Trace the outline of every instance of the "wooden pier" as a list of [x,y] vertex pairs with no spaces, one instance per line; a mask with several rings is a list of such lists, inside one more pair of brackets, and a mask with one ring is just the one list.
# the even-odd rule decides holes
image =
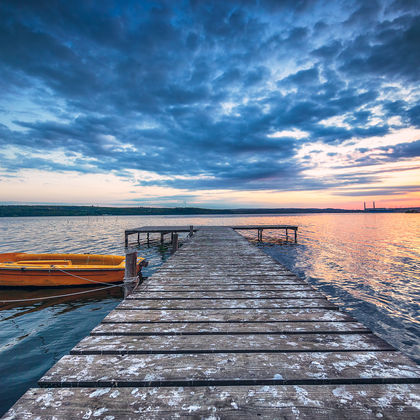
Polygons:
[[390,418],[412,419],[420,417],[420,367],[347,314],[341,311],[307,283],[291,273],[229,227],[202,227],[156,272],[114,310],[84,339],[78,344],[39,380],[40,388],[32,388],[6,413],[5,418],[82,418],[103,419],[140,418],[155,419],[183,417],[216,419],[220,418],[349,419]]
[[[149,243],[150,234],[156,233],[160,234],[160,242],[164,243],[164,235],[171,234],[171,243],[175,234],[188,232],[190,236],[202,227],[200,226],[196,227],[192,226],[145,226],[138,228],[125,230],[125,247],[129,247],[129,236],[135,234],[137,235],[137,244],[140,245],[141,241],[141,235],[144,234],[147,236],[147,242]],[[262,242],[263,230],[284,230],[285,232],[286,241],[289,241],[289,231],[294,231],[294,243],[297,243],[297,235],[298,227],[293,225],[236,225],[234,226],[225,226],[226,228],[230,228],[236,230],[256,230],[258,233],[258,241]]]

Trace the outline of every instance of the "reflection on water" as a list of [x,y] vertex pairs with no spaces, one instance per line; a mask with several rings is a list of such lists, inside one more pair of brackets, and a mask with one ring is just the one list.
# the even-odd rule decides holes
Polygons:
[[300,220],[299,246],[264,246],[264,250],[293,271],[319,288],[333,301],[345,309],[396,347],[402,350],[414,359],[420,361],[420,239],[420,219],[418,215],[402,214],[356,214],[354,215],[323,215],[305,216]]
[[[71,310],[79,306],[83,306],[86,301],[93,300],[99,301],[106,298],[113,297],[119,299],[123,297],[123,285],[112,285],[103,287],[70,287],[48,288],[1,288],[0,315],[0,321],[3,321],[21,316],[33,312],[42,310],[48,307],[66,304],[65,306]],[[7,311],[8,317],[3,317],[1,311]]]
[[[420,329],[419,309],[420,283],[420,216],[415,214],[311,214],[307,215],[263,216],[208,216],[184,217],[124,216],[29,218],[0,218],[0,252],[101,253],[123,255],[124,230],[146,225],[229,225],[252,224],[295,224],[299,226],[298,244],[280,244],[278,233],[264,230],[262,249],[302,277],[318,287],[331,299],[412,358],[418,358]],[[90,291],[81,295],[32,302],[0,304],[0,363],[3,384],[7,384],[7,392],[0,393],[0,416],[29,387],[35,385],[38,378],[61,357],[65,354],[112,310],[123,297],[120,287],[106,290],[79,288],[69,290]],[[0,289],[0,300],[11,300],[68,293],[68,288],[36,290]],[[147,277],[168,257],[168,250],[152,241],[150,248],[143,244],[141,254],[149,260],[149,266],[143,270]],[[244,232],[245,237],[256,240],[256,233]]]
[[[0,394],[0,413],[6,410],[28,387],[36,385],[36,381],[40,376],[81,339],[111,310],[121,301],[122,292],[121,288],[113,288],[108,290],[94,291],[76,296],[69,296],[32,302],[2,304],[0,308],[0,360],[3,388]],[[0,289],[1,299],[8,300],[20,298],[24,299],[34,297],[60,294],[71,293],[72,289],[67,288],[61,289],[26,290],[22,291],[14,289]]]

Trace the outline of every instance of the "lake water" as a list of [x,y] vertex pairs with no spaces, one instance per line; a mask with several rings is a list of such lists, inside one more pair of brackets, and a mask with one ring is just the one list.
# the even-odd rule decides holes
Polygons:
[[[420,214],[371,214],[319,214],[268,216],[201,216],[193,217],[173,216],[169,217],[137,216],[19,218],[0,218],[0,252],[35,252],[100,253],[124,255],[124,230],[145,225],[229,225],[252,224],[291,224],[299,226],[298,244],[272,244],[279,238],[277,233],[264,231],[264,244],[256,244],[288,268],[317,287],[331,300],[369,327],[380,336],[419,363],[420,356]],[[120,286],[109,290],[81,289],[45,289],[41,291],[0,289],[0,300],[27,298],[90,291],[81,295],[17,304],[0,304],[0,376],[2,383],[0,398],[0,416],[62,356],[84,337],[121,301],[123,294]],[[142,246],[141,255],[149,259],[149,267],[143,270],[147,276],[157,269],[168,256],[168,250],[155,243],[149,248]],[[255,240],[256,234],[245,233],[250,240]]]

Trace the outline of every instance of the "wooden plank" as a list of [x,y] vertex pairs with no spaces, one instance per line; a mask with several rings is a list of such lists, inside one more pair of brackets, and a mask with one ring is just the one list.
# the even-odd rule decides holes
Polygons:
[[[195,263],[203,263],[203,262],[199,255],[204,254],[204,250],[208,248],[202,248],[201,252],[197,252],[197,247],[194,246],[193,248],[187,250],[183,247],[178,251],[176,257],[171,257],[163,264],[170,263],[187,263],[191,261]],[[282,268],[288,270],[271,257],[264,253],[257,252],[247,253],[247,263],[261,263],[265,264],[270,263]],[[209,264],[216,264],[220,261],[228,261],[232,254],[230,251],[228,254],[221,252],[217,253],[213,252],[206,252],[207,258],[204,263]],[[233,253],[233,255],[242,256],[244,255],[244,251],[240,252]]]
[[191,310],[173,310],[169,311],[161,310],[137,310],[113,311],[104,318],[103,322],[122,322],[126,323],[135,322],[214,322],[275,322],[312,321],[312,322],[354,321],[354,318],[340,311],[324,309],[309,309],[274,309],[270,310],[264,309],[223,309]]
[[206,286],[219,285],[223,286],[228,285],[285,285],[289,286],[293,285],[300,286],[311,287],[307,282],[291,279],[264,278],[260,279],[256,277],[247,278],[243,276],[237,279],[233,278],[214,278],[210,279],[207,277],[195,278],[191,277],[177,278],[147,278],[143,284],[154,285],[169,285],[202,286]]
[[[258,268],[278,271],[279,272],[284,273],[289,272],[278,264],[273,263],[269,261],[259,260],[254,262],[249,260],[248,258],[244,261],[239,260],[233,261],[229,261],[229,258],[222,259],[221,257],[211,261],[206,258],[206,260],[198,259],[194,261],[187,259],[183,261],[180,259],[170,259],[159,268],[162,272],[175,269],[199,269],[203,267],[209,268],[230,267],[236,271],[236,268],[241,269],[255,268],[258,264]],[[241,255],[242,259],[245,256]]]
[[30,389],[5,415],[4,420],[39,418],[97,419],[146,418],[152,420],[181,418],[275,419],[296,419],[307,420],[348,419],[369,420],[373,418],[412,420],[420,418],[420,386],[415,384],[381,384],[379,385],[310,385],[292,386],[276,385],[272,386],[226,387],[192,387],[176,388],[172,387],[158,388],[153,387],[137,388],[82,388]]
[[188,310],[193,309],[218,308],[241,308],[245,309],[262,308],[331,308],[335,308],[335,306],[324,298],[320,299],[316,298],[312,299],[247,299],[174,299],[159,300],[145,298],[141,300],[125,300],[116,307],[115,310],[133,310],[156,309],[169,310],[184,309]]
[[[184,264],[191,261],[197,264],[203,263],[208,264],[217,264],[220,262],[228,262],[231,255],[238,256],[247,257],[245,263],[261,263],[265,265],[269,264],[285,270],[288,270],[277,261],[263,252],[252,248],[251,249],[249,244],[234,251],[230,250],[226,253],[226,248],[221,248],[219,244],[213,247],[205,246],[200,248],[197,243],[194,246],[188,249],[184,247],[180,248],[176,256],[170,256],[163,264],[176,264],[180,263]],[[209,258],[204,261],[200,259],[200,255],[205,255]],[[239,261],[233,261],[231,262],[237,264]]]
[[[211,273],[211,277],[216,277],[227,278],[232,276],[234,278],[243,277],[247,278],[251,275],[246,271],[236,270],[232,273],[220,273],[214,272],[210,273],[210,270],[205,270],[205,273],[198,272],[190,270],[184,270],[180,272],[165,272],[160,270],[153,274],[153,277],[162,278],[166,277],[167,275],[172,276],[177,276],[204,277],[208,278]],[[260,278],[271,278],[275,277],[280,279],[285,278],[291,277],[297,279],[302,280],[293,273],[283,272],[278,272],[274,274],[270,273],[265,273],[261,271],[257,271],[252,274],[253,277]]]
[[[166,226],[148,226],[137,228],[131,229],[127,229],[125,232],[128,234],[139,233],[137,232],[144,233],[148,233],[146,232],[155,233],[159,233],[163,232],[167,233],[176,232],[190,232],[190,226],[178,226],[174,225],[170,226]],[[197,231],[198,227],[193,227],[193,231]]]
[[287,279],[291,278],[303,281],[303,280],[293,274],[287,273],[265,273],[260,271],[251,273],[252,275],[247,271],[243,272],[237,270],[231,273],[217,272],[211,272],[208,270],[202,270],[206,272],[193,271],[189,270],[185,270],[178,272],[164,272],[160,270],[152,275],[156,278],[177,277],[209,278],[210,275],[213,278],[223,278],[227,279],[231,276],[233,279],[254,277],[257,278],[267,278]]
[[197,283],[201,279],[209,283],[216,280],[221,281],[229,280],[231,283],[239,280],[246,281],[252,279],[258,280],[261,279],[271,279],[288,281],[292,280],[297,282],[304,283],[305,281],[294,276],[288,276],[268,271],[249,270],[243,271],[234,270],[234,271],[225,270],[221,269],[220,271],[210,270],[205,270],[207,269],[190,271],[186,269],[168,272],[170,271],[159,271],[158,275],[153,275],[154,278],[159,279],[195,279]]
[[216,276],[233,274],[234,275],[284,275],[288,274],[286,271],[278,270],[268,265],[264,267],[259,264],[257,265],[240,265],[236,266],[231,264],[219,264],[216,266],[204,265],[196,266],[185,264],[186,265],[168,266],[159,270],[160,275],[168,274],[169,275],[183,275],[187,273],[198,275],[202,274],[210,276],[214,275]]
[[218,291],[200,291],[196,292],[192,291],[179,291],[171,292],[169,291],[155,292],[148,290],[139,291],[132,292],[127,298],[127,300],[143,300],[144,298],[151,299],[221,299],[241,299],[245,298],[252,299],[268,299],[272,298],[281,299],[303,299],[324,298],[321,293],[313,291],[233,291]]
[[283,282],[282,280],[276,281],[268,281],[264,280],[260,282],[254,278],[249,278],[248,281],[242,278],[237,280],[237,281],[229,279],[216,279],[211,281],[207,278],[194,280],[193,278],[177,279],[159,279],[147,278],[139,285],[137,290],[144,289],[148,287],[165,287],[169,286],[184,287],[184,290],[193,290],[193,288],[200,290],[210,290],[216,288],[216,290],[227,290],[232,287],[236,289],[244,287],[246,288],[250,287],[255,289],[260,286],[265,287],[272,286],[277,289],[291,290],[289,289],[298,290],[308,289],[317,290],[307,283],[302,281],[286,280]]
[[230,229],[239,230],[250,230],[261,229],[274,230],[279,229],[283,230],[284,229],[296,230],[299,228],[295,225],[233,225],[228,227],[232,228]]
[[270,334],[247,334],[207,336],[209,335],[173,335],[169,336],[153,335],[136,337],[132,336],[87,336],[72,349],[70,354],[150,354],[155,353],[160,354],[183,353],[247,353],[280,352],[325,351],[357,351],[364,350],[368,351],[387,350],[394,351],[393,347],[371,333],[355,333],[351,334],[302,334],[298,335]]
[[193,292],[212,292],[216,291],[233,292],[248,292],[252,291],[259,292],[280,292],[303,291],[314,291],[314,289],[308,285],[303,284],[285,283],[287,284],[279,283],[260,283],[255,284],[223,283],[200,284],[194,283],[186,285],[175,282],[160,282],[148,281],[143,283],[135,289],[134,293],[141,292],[183,292],[187,290]]
[[216,267],[204,266],[192,268],[187,266],[173,267],[166,269],[159,270],[157,274],[161,277],[166,275],[175,276],[192,275],[200,277],[201,276],[206,276],[227,277],[231,275],[236,276],[263,276],[296,277],[293,273],[289,273],[285,271],[275,270],[269,267],[267,269],[259,267],[255,265],[252,267],[226,267],[219,265]]
[[365,351],[361,352],[348,352],[256,353],[227,353],[181,354],[109,355],[66,355],[55,364],[39,381],[41,387],[60,386],[149,386],[226,385],[275,384],[290,385],[311,384],[393,383],[400,381],[420,383],[420,368],[413,362],[398,352]]
[[133,323],[102,323],[92,330],[91,335],[162,335],[185,334],[231,334],[250,333],[254,334],[263,333],[280,334],[319,333],[342,333],[369,332],[370,330],[360,323],[356,322],[345,322],[341,321],[331,322],[311,322],[306,322],[155,322]]
[[230,274],[238,276],[239,275],[247,276],[262,275],[272,276],[279,275],[283,273],[281,270],[267,269],[261,269],[253,267],[248,269],[240,270],[230,267],[225,268],[217,266],[217,268],[208,269],[207,267],[201,268],[194,268],[193,273],[188,267],[179,269],[165,269],[159,270],[159,275],[184,275],[188,272],[195,276],[200,276],[199,275],[211,277],[214,276],[230,276]]
[[147,283],[160,284],[171,284],[169,283],[177,284],[194,285],[201,284],[201,285],[222,284],[289,284],[304,285],[309,286],[309,284],[303,280],[297,278],[291,277],[263,276],[248,276],[244,275],[232,276],[214,276],[210,277],[206,275],[195,276],[190,274],[184,274],[186,275],[168,276],[153,276],[148,278]]

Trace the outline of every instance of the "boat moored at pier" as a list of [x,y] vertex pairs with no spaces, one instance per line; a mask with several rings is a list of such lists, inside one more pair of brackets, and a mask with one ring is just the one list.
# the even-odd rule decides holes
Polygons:
[[[125,257],[114,255],[82,254],[42,254],[20,253],[5,253],[0,255],[0,286],[17,287],[46,287],[92,285],[97,284],[122,282],[124,278],[125,264]],[[146,263],[145,258],[137,258],[138,272]]]

